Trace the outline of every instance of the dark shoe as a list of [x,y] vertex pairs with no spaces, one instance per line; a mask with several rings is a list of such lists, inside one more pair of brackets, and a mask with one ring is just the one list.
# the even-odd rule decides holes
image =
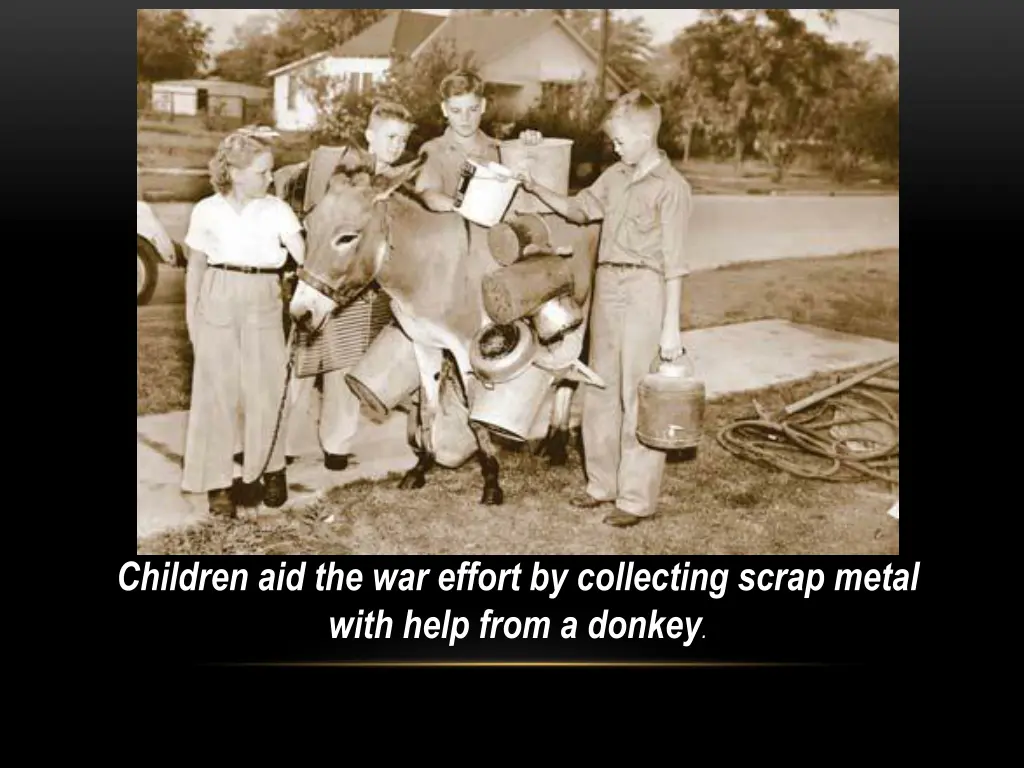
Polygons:
[[258,506],[262,500],[263,496],[263,485],[258,481],[247,483],[243,482],[241,478],[236,478],[231,489],[231,494],[233,501],[236,505],[250,508]]
[[231,489],[219,489],[208,492],[208,501],[210,514],[219,517],[235,518],[237,513],[236,505],[232,497]]
[[629,527],[637,524],[644,518],[617,510],[604,517],[603,523],[616,527]]
[[613,503],[611,500],[600,500],[585,494],[581,494],[570,499],[570,504],[573,506],[578,508],[589,509]]
[[294,464],[298,459],[294,456],[287,456],[286,459],[286,466],[290,466]]
[[278,508],[284,505],[288,498],[288,487],[287,483],[286,470],[283,469],[276,472],[266,474],[264,478],[265,488],[263,503],[270,508]]
[[349,460],[347,455],[342,455],[327,453],[325,455],[324,465],[327,469],[333,471],[344,471],[348,466]]

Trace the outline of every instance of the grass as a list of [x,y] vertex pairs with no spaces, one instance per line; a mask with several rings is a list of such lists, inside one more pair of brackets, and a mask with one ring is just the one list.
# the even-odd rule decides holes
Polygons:
[[[749,397],[738,397],[708,406],[704,438],[694,461],[671,464],[666,471],[660,515],[646,524],[619,531],[600,524],[600,514],[570,507],[567,496],[583,486],[579,452],[573,452],[570,466],[552,469],[527,451],[511,452],[502,457],[503,508],[479,506],[482,478],[474,462],[458,470],[435,470],[421,491],[399,491],[396,477],[380,483],[363,482],[333,490],[318,504],[284,514],[268,514],[243,523],[212,522],[138,542],[139,554],[187,553],[346,554],[390,553],[647,554],[691,552],[733,554],[829,553],[898,554],[898,523],[884,514],[893,501],[885,486],[875,482],[837,484],[803,479],[736,459],[716,445],[718,428],[753,413]],[[790,319],[843,331],[898,340],[898,250],[845,256],[733,266],[692,276],[686,284],[684,328],[699,328],[770,317]],[[139,309],[142,378],[153,377],[140,394],[139,413],[155,413],[169,404],[186,407],[189,360],[180,307],[172,305]],[[775,397],[791,402],[837,381],[834,375],[776,391]],[[898,394],[890,397],[898,409]]]

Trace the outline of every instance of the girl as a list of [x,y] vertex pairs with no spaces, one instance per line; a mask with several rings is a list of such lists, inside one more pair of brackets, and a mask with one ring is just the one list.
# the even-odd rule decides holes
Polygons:
[[[285,424],[281,425],[261,488],[259,477],[272,442],[285,382],[287,353],[282,322],[281,274],[289,252],[300,266],[305,255],[301,224],[286,202],[266,193],[272,181],[273,154],[265,135],[244,128],[224,138],[208,168],[215,193],[195,205],[185,243],[190,249],[186,288],[186,320],[195,358],[182,487],[185,492],[207,492],[211,514],[235,516],[237,502],[281,507],[287,499],[284,445]],[[240,445],[243,453],[242,494],[232,498],[234,455]]]

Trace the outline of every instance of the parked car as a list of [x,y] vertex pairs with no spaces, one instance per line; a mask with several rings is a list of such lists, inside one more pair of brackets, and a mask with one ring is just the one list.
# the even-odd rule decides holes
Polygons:
[[182,245],[171,238],[156,216],[149,204],[141,200],[137,202],[137,306],[147,305],[154,294],[158,281],[159,267],[161,263],[178,268],[184,267],[187,263]]

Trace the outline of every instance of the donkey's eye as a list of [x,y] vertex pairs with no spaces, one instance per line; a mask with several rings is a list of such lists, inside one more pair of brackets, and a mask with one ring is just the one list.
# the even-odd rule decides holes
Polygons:
[[351,243],[357,239],[358,235],[353,233],[341,233],[343,234],[336,235],[332,241],[332,246],[337,248]]

